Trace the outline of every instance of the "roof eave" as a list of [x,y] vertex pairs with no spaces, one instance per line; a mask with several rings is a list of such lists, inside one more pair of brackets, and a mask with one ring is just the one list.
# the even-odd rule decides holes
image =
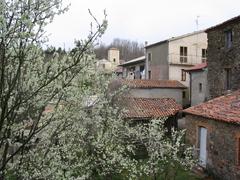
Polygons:
[[233,124],[240,125],[240,123],[239,123],[232,121],[226,121],[225,119],[221,119],[208,116],[206,116],[198,114],[192,112],[184,111],[185,110],[181,111],[186,114],[192,115],[200,117],[209,119],[220,122],[225,123]]
[[210,33],[208,32],[215,30],[219,28],[221,28],[227,25],[235,23],[240,21],[240,16],[237,16],[221,23],[211,27],[205,30],[206,33]]

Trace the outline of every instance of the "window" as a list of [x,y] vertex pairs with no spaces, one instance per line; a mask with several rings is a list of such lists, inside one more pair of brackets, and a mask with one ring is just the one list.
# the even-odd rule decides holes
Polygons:
[[202,63],[206,62],[207,58],[207,49],[202,49]]
[[185,69],[182,69],[181,74],[181,79],[182,81],[186,81],[186,71],[183,70]]
[[184,91],[182,91],[182,97],[183,99],[186,98],[186,92]]
[[225,44],[227,48],[231,48],[232,46],[232,42],[233,38],[232,34],[232,30],[229,30],[225,32]]
[[145,66],[143,65],[141,66],[140,67],[140,79],[144,79],[145,77]]
[[152,54],[150,53],[148,53],[148,61],[151,61],[152,59]]
[[185,47],[181,46],[180,49],[180,62],[183,63],[187,63],[187,47]]
[[225,68],[225,88],[226,90],[230,90],[231,88],[231,69],[229,68]]
[[113,60],[114,64],[116,62],[116,58],[114,58]]
[[202,91],[202,83],[199,83],[199,93],[203,92]]
[[151,71],[148,71],[148,79],[151,79]]

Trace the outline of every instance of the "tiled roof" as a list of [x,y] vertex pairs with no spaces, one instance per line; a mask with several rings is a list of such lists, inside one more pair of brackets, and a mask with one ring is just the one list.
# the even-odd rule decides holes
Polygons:
[[178,88],[176,89],[181,88],[179,89],[183,88],[183,89],[187,87],[185,86],[178,81],[174,80],[147,80],[137,79],[131,80],[125,79],[127,80],[122,80],[122,84],[129,86],[131,88]]
[[123,105],[124,109],[125,109],[124,113],[124,117],[127,118],[136,119],[143,118],[141,119],[152,118],[167,117],[175,115],[178,111],[182,109],[182,105],[177,104],[175,100],[171,98],[139,98],[125,97],[120,100],[120,104]]
[[194,106],[184,110],[183,112],[195,115],[213,119],[215,120],[222,121],[230,123],[240,123],[240,90],[233,92],[230,94],[218,97],[207,102]]
[[197,71],[202,70],[207,67],[207,63],[200,63],[202,64],[198,64],[190,68],[186,69],[183,69],[188,72],[191,71]]

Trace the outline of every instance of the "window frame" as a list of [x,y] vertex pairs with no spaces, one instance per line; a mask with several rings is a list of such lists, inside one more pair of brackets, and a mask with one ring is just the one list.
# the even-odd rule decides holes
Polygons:
[[180,62],[183,63],[187,63],[188,51],[188,47],[186,46],[180,46]]
[[185,99],[186,97],[186,91],[182,91],[182,99]]
[[181,69],[181,81],[186,81],[186,71],[183,69]]
[[152,77],[151,72],[152,71],[148,71],[148,79],[150,79],[152,78],[151,75]]
[[224,68],[225,78],[225,90],[231,90],[231,78],[232,74],[231,76],[232,72],[231,74],[231,68]]
[[205,63],[207,60],[207,49],[202,48],[202,56],[201,54],[202,58],[202,63]]
[[202,93],[203,87],[202,88],[202,83],[199,83],[199,93]]
[[148,61],[152,61],[152,53],[150,52],[147,53],[148,59]]
[[229,49],[230,48],[232,47],[233,43],[233,34],[232,29],[228,29],[230,30],[225,31],[225,47]]

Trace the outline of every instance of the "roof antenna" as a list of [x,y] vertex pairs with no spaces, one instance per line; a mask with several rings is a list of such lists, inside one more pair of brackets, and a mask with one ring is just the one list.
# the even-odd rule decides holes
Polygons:
[[196,29],[198,32],[199,26],[199,20],[200,16],[198,15],[197,14],[195,21],[196,25]]

